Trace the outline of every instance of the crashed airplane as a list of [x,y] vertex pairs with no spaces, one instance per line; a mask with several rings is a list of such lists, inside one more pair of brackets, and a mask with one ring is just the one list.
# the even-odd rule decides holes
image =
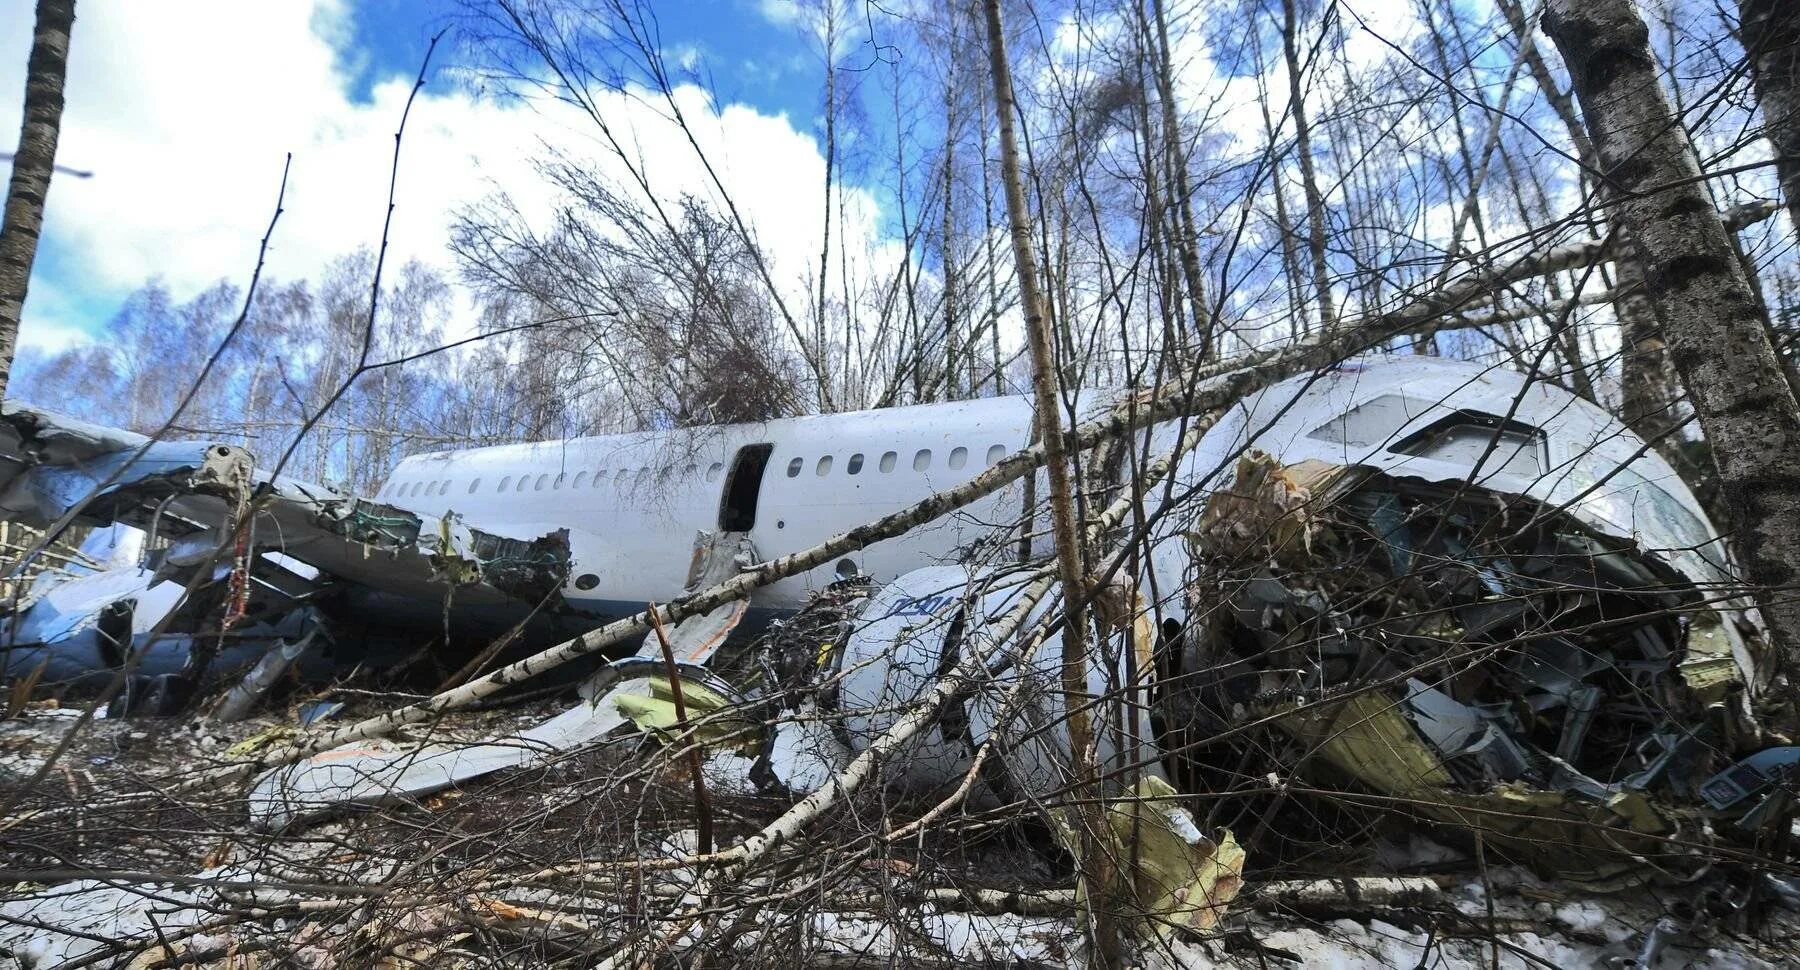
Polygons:
[[[1111,795],[1242,787],[1235,764],[1264,760],[1249,776],[1286,778],[1404,808],[1433,825],[1480,833],[1491,849],[1569,875],[1601,878],[1698,831],[1752,830],[1778,811],[1794,749],[1770,746],[1757,724],[1759,620],[1736,596],[1728,550],[1693,494],[1666,462],[1596,405],[1503,369],[1426,357],[1369,357],[1271,386],[1234,406],[1141,502],[1146,554],[1098,600],[1113,632],[1090,671]],[[0,423],[0,511],[17,522],[131,526],[160,548],[101,573],[42,573],[6,619],[7,673],[61,684],[121,675],[136,686],[123,710],[174,710],[209,679],[238,683],[236,710],[251,704],[289,668],[389,663],[435,640],[444,649],[547,642],[800,550],[967,480],[1032,440],[1029,399],[995,398],[735,426],[587,438],[412,456],[367,500],[268,472],[232,444],[157,441],[11,405]],[[1038,574],[1017,564],[1027,483],[1017,483],[943,518],[768,587],[670,631],[683,686],[721,712],[750,705],[765,714],[757,776],[770,786],[804,793],[892,730],[906,708],[954,667],[997,654],[996,640],[1039,628],[1053,607]],[[253,818],[279,828],[348,804],[393,801],[550,756],[632,724],[667,727],[668,668],[655,639],[591,677],[572,710],[516,737],[418,750],[366,743],[268,773],[252,793]],[[1057,691],[1061,639],[1051,628],[918,735],[889,781],[921,793],[941,792],[971,770],[978,746],[997,742],[971,798],[1003,801],[1060,789],[1070,754]],[[1213,874],[1194,898],[1224,902],[1220,874],[1243,861],[1232,838],[1200,836],[1185,812],[1156,826],[1204,857]],[[1087,463],[1095,506],[1130,495],[1132,461],[1118,448]],[[1134,443],[1140,457],[1169,454],[1186,428],[1170,423]],[[755,640],[754,663],[714,663],[723,643]],[[1196,926],[1216,918],[1208,903],[1189,915]]]

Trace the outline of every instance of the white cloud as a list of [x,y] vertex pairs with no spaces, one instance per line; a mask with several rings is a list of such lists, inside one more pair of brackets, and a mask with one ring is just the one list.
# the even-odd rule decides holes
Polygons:
[[45,317],[41,314],[34,317],[29,326],[22,327],[18,347],[46,355],[54,355],[75,346],[88,344],[94,342],[94,336],[84,327]]
[[[47,217],[47,240],[62,254],[54,275],[38,274],[27,311],[26,343],[45,348],[74,337],[70,308],[116,302],[151,276],[161,277],[179,300],[222,278],[246,280],[271,214],[285,151],[294,155],[286,202],[264,272],[283,280],[314,276],[332,257],[379,242],[395,128],[412,83],[410,76],[381,79],[365,103],[351,98],[358,53],[346,50],[351,12],[336,0],[291,0],[252,4],[222,0],[179,5],[86,0],[74,31],[59,161],[95,172],[91,179],[54,182]],[[501,187],[528,211],[541,211],[550,202],[531,162],[544,144],[596,157],[596,166],[617,168],[598,157],[590,124],[567,109],[479,100],[442,73],[418,96],[406,132],[389,254],[390,266],[414,258],[450,271],[445,242],[455,209]],[[727,187],[784,273],[803,277],[808,257],[816,264],[824,162],[813,138],[779,117],[736,103],[717,110],[699,89],[682,88],[678,98]],[[601,109],[634,139],[660,194],[716,196],[690,146],[650,105],[616,94]],[[16,131],[32,17],[31,0],[0,1],[0,134]],[[878,215],[872,195],[854,194],[852,238],[874,245]]]

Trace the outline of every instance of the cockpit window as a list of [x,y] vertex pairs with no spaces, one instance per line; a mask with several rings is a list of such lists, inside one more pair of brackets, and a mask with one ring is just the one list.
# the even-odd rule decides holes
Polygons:
[[1353,408],[1310,432],[1307,437],[1359,448],[1375,448],[1385,444],[1414,418],[1427,412],[1432,407],[1429,402],[1396,394],[1378,396]]
[[1534,480],[1543,475],[1546,464],[1544,435],[1538,428],[1483,412],[1464,410],[1449,416],[1409,436],[1391,448],[1393,452],[1473,467],[1480,460],[1480,473],[1502,472]]

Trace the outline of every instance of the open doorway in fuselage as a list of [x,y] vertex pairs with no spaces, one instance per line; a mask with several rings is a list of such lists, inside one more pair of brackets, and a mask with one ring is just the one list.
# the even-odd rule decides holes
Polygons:
[[761,485],[773,447],[769,442],[743,445],[736,454],[722,492],[719,517],[719,530],[727,532],[748,532],[754,527]]

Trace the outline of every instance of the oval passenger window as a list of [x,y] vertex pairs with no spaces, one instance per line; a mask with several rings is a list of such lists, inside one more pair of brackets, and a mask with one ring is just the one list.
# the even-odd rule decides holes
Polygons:
[[864,462],[864,455],[860,453],[855,453],[848,459],[846,470],[847,474],[852,475],[858,475],[862,469]]
[[915,455],[913,462],[913,467],[916,472],[923,472],[930,468],[932,455],[930,449],[921,449]]
[[816,476],[823,477],[830,473],[832,465],[832,456],[827,455],[819,458],[815,470]]
[[986,458],[986,464],[990,466],[997,464],[1006,456],[1006,450],[1004,445],[996,444],[991,446],[988,450]]
[[787,477],[793,478],[799,476],[804,466],[804,459],[800,457],[795,457],[789,463],[787,469]]
[[883,454],[879,461],[879,470],[883,473],[888,473],[893,471],[897,462],[897,452],[889,451]]
[[968,456],[968,450],[964,447],[957,447],[953,449],[948,458],[948,466],[952,469],[961,469],[966,465]]

